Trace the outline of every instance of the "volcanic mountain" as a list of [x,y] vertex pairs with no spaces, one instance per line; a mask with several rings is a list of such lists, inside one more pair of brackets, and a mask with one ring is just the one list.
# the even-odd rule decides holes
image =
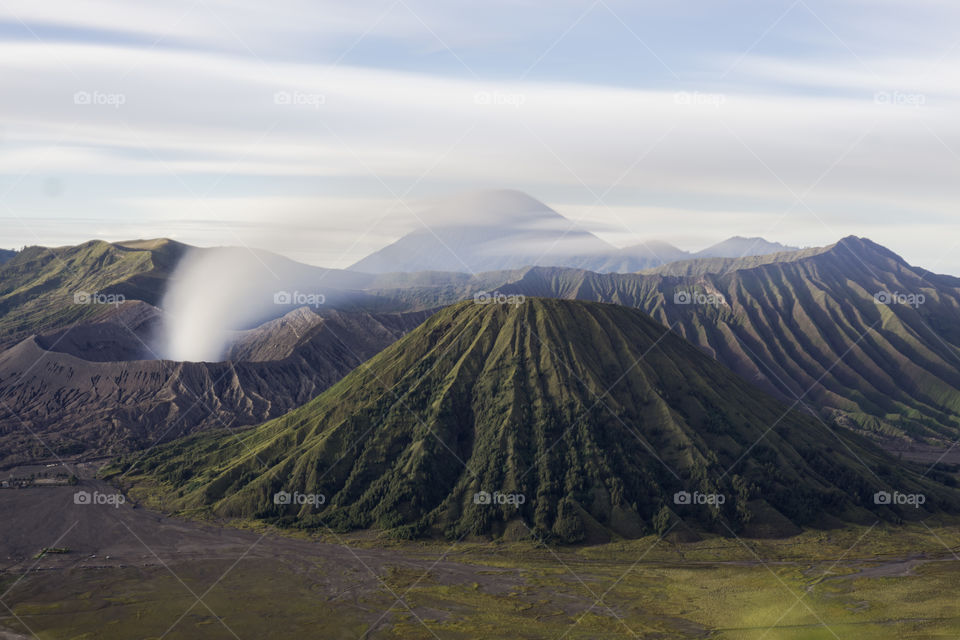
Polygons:
[[899,440],[926,441],[946,449],[960,434],[960,279],[915,268],[891,251],[866,239],[849,237],[827,247],[748,258],[697,260],[670,264],[642,274],[599,274],[574,270],[534,268],[497,288],[503,293],[613,302],[643,309],[664,324],[675,325],[681,334],[738,374],[801,408],[815,408],[825,420],[835,420],[898,446]]
[[[549,265],[568,264],[572,256],[604,256],[616,252],[616,248],[583,229],[537,200],[519,191],[502,190],[480,192],[438,203],[435,210],[424,216],[425,227],[414,231],[351,266],[351,270],[370,273],[383,273],[399,271],[432,271],[477,272],[517,268],[529,265]],[[446,221],[455,215],[457,223]]]
[[[254,299],[270,296],[279,289],[322,283],[329,307],[354,307],[355,299],[364,297],[353,290],[371,280],[368,275],[304,265],[269,252],[226,247],[201,249],[166,239],[156,239],[114,243],[95,240],[80,245],[51,248],[35,246],[26,248],[7,261],[0,263],[0,350],[29,336],[63,329],[77,324],[101,321],[115,310],[115,305],[90,303],[91,293],[160,306],[181,261],[188,255],[225,253],[240,254],[259,271],[269,275],[271,282],[259,292],[251,281],[249,295]],[[276,306],[272,317],[259,317],[250,327],[278,316],[292,309]],[[214,278],[205,283],[213,295],[223,284]],[[219,277],[228,282],[236,274],[222,273]]]
[[[867,441],[789,408],[754,388],[665,327],[638,310],[615,305],[543,299],[514,300],[507,304],[463,302],[441,311],[305,406],[246,432],[200,434],[156,449],[136,464],[133,495],[158,497],[164,508],[210,511],[220,516],[262,519],[282,525],[324,529],[380,528],[402,536],[531,536],[568,542],[666,530],[679,521],[714,530],[785,531],[799,525],[908,516],[906,509],[874,504],[875,492],[925,493],[925,509],[956,508],[954,491],[900,468]],[[115,473],[129,471],[122,462]]]
[[736,257],[788,250],[785,246],[758,238],[734,237],[693,255],[667,243],[653,240],[621,249],[607,243],[529,195],[513,189],[477,192],[439,202],[418,218],[423,226],[351,266],[351,270],[368,273],[439,271],[475,273],[515,269],[532,266],[553,266],[579,268],[604,273],[627,273],[655,267],[679,260],[702,257]]
[[[602,274],[574,268],[536,267],[476,274],[429,272],[372,275],[320,269],[263,254],[273,271],[315,290],[329,291],[331,282],[352,295],[328,298],[325,308],[363,313],[427,311],[470,298],[481,291],[617,303],[642,309],[748,380],[798,408],[815,410],[823,420],[861,431],[909,457],[936,462],[960,434],[960,280],[912,266],[887,249],[865,239],[849,237],[831,246],[747,257],[682,260],[634,274]],[[160,303],[177,259],[191,248],[164,240],[114,244],[99,242],[56,249],[28,248],[0,268],[0,350],[37,334],[35,355],[50,366],[30,368],[30,380],[17,381],[28,366],[0,370],[0,402],[10,402],[7,392],[14,384],[34,391],[19,396],[5,429],[18,429],[14,415],[22,408],[47,406],[46,393],[63,399],[71,388],[86,397],[75,381],[65,387],[47,351],[62,352],[95,362],[136,360],[153,357],[143,350],[153,331],[149,309]],[[256,345],[244,343],[222,355],[224,360],[272,359],[298,327],[296,321],[262,325]],[[122,293],[128,301],[122,306],[73,304],[76,290]],[[64,425],[87,424],[73,413],[85,405],[63,401],[52,416]],[[37,442],[21,424],[22,443]],[[150,303],[143,316],[136,308],[136,299]],[[325,375],[317,391],[337,380]],[[238,424],[254,424],[258,419],[251,414]],[[261,270],[256,255],[241,250]],[[269,299],[272,289],[266,289],[255,297]],[[271,338],[268,327],[287,332]],[[115,377],[130,365],[115,365]],[[278,305],[275,314],[291,311]]]
[[158,359],[150,353],[145,341],[161,312],[143,302],[127,302],[100,322],[79,324],[52,333],[33,336],[0,353],[0,464],[81,453],[97,456],[139,449],[207,428],[248,426],[276,417],[308,401],[421,322],[430,313],[371,313],[300,308],[252,330],[238,332],[227,359],[220,362],[178,362]]
[[110,313],[116,308],[110,305],[77,304],[77,295],[99,293],[120,295],[154,304],[159,302],[165,281],[187,249],[186,245],[170,241],[155,241],[146,246],[126,246],[98,241],[92,241],[81,245],[55,248],[27,247],[0,266],[0,350],[27,336],[64,328],[79,322],[94,321],[101,315]]

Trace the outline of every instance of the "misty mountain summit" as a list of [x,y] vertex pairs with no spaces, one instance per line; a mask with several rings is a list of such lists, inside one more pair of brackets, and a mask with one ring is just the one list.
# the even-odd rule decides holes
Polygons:
[[665,242],[652,239],[621,249],[605,241],[531,196],[517,190],[488,190],[433,201],[417,216],[422,226],[352,265],[349,270],[370,273],[445,271],[473,273],[514,269],[530,266],[572,267],[604,273],[630,273],[685,259],[715,257],[736,257],[790,251],[794,248],[759,238],[734,237],[696,253],[687,252]]
[[585,230],[539,201],[519,191],[497,190],[477,192],[462,197],[438,200],[420,217],[425,226],[412,232],[351,266],[352,270],[374,273],[401,271],[453,271],[474,273],[517,268],[530,265],[550,266],[567,264],[572,256],[615,253],[616,248]]

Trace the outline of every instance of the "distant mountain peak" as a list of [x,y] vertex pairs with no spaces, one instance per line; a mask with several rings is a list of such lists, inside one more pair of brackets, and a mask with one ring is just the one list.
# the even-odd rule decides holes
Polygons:
[[761,237],[746,237],[737,235],[722,241],[694,254],[694,258],[736,258],[763,255],[788,251],[796,251],[800,248],[769,241]]
[[493,189],[474,191],[420,203],[417,218],[420,225],[411,232],[354,264],[348,269],[370,273],[433,271],[474,272],[508,270],[532,266],[570,267],[599,272],[631,273],[690,258],[735,258],[797,250],[797,248],[755,237],[734,236],[693,255],[661,240],[650,239],[619,250],[530,195],[515,189]]
[[560,266],[580,266],[569,263],[572,258],[583,256],[607,256],[618,250],[614,247],[529,195],[515,190],[489,190],[472,192],[454,197],[434,200],[421,204],[420,220],[424,225],[351,266],[351,270],[373,273],[428,271],[478,272],[511,269],[537,265]]
[[872,251],[881,250],[885,252],[894,253],[885,247],[865,237],[861,237],[853,235],[849,235],[836,242],[834,246],[844,247],[859,250],[867,250]]
[[[563,217],[547,205],[526,193],[515,189],[499,189],[497,190],[481,190],[468,192],[462,195],[435,200],[431,205],[437,208],[456,207],[458,211],[468,215],[472,213],[486,215],[538,217],[545,215],[552,217]],[[466,219],[458,224],[479,222],[484,225],[490,222],[485,220]]]

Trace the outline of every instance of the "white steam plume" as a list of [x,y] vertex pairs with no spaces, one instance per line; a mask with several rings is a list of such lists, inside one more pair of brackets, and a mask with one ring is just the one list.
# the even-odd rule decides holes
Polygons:
[[190,250],[177,266],[163,299],[164,326],[161,338],[161,354],[163,358],[180,361],[216,361],[221,358],[229,342],[232,331],[265,312],[255,292],[262,288],[262,281],[273,278],[267,269],[250,255],[243,255],[235,249],[213,249],[209,250]]
[[[163,299],[164,321],[158,351],[163,358],[179,361],[218,361],[222,358],[236,331],[253,327],[284,314],[299,306],[309,305],[316,308],[325,303],[327,297],[319,288],[344,277],[340,273],[297,263],[268,252],[236,248],[214,248],[210,249],[191,249],[178,264]],[[335,300],[342,302],[335,289],[330,291]]]

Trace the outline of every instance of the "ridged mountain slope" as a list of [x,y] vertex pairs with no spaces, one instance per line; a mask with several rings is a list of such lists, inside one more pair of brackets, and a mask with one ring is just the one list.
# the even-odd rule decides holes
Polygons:
[[[118,360],[123,356],[143,357],[144,345],[135,338],[129,317],[120,324],[109,322],[81,325],[49,335],[30,337],[0,354],[0,464],[79,453],[99,456],[144,448],[204,429],[247,426],[269,420],[305,403],[423,321],[429,313],[366,314],[331,311],[319,314],[305,307],[240,336],[228,362],[180,362],[152,359]],[[132,309],[131,303],[120,306],[120,310]]]
[[799,398],[827,419],[836,419],[880,437],[905,437],[948,444],[960,437],[960,279],[912,267],[891,251],[868,240],[850,237],[826,248],[737,261],[696,261],[700,267],[687,273],[668,266],[660,273],[618,275],[559,269],[531,269],[512,282],[499,286],[499,292],[609,302],[641,308],[666,325],[675,325],[678,331],[728,367],[791,403]]
[[[289,526],[392,529],[400,535],[530,535],[569,542],[613,534],[631,536],[666,528],[674,518],[721,532],[774,523],[790,526],[844,519],[898,518],[898,513],[872,502],[876,490],[925,492],[927,509],[955,508],[954,492],[887,463],[891,460],[864,440],[788,408],[754,388],[643,312],[615,305],[530,298],[521,304],[457,304],[440,312],[307,405],[242,434],[204,434],[162,447],[137,464],[144,475],[133,480],[148,494],[161,496],[165,508],[209,510],[220,516],[264,519]],[[673,494],[685,491],[692,495],[723,494],[723,505],[678,505]],[[324,495],[324,505],[275,503],[277,492]],[[483,494],[523,496],[522,504],[483,504]]]

